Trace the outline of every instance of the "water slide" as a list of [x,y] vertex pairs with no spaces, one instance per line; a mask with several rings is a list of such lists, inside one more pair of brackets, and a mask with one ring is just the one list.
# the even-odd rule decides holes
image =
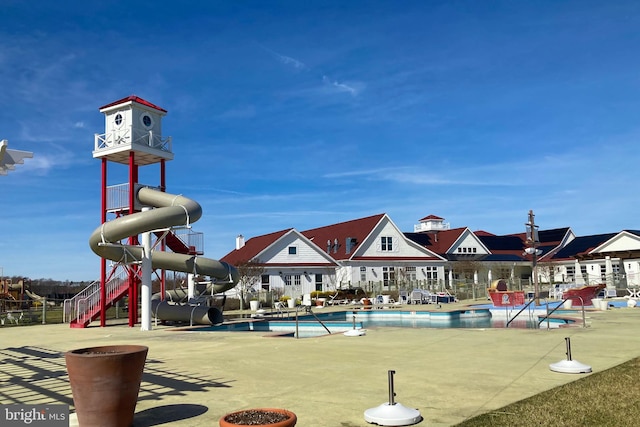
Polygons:
[[[197,202],[182,196],[169,194],[148,188],[139,188],[136,197],[142,205],[156,207],[156,209],[130,214],[104,223],[93,232],[89,240],[90,247],[98,256],[117,262],[130,263],[143,260],[143,247],[119,243],[121,240],[147,232],[196,222],[202,216],[202,208]],[[161,269],[207,276],[211,277],[212,282],[203,292],[214,294],[223,292],[234,287],[240,278],[235,267],[220,261],[193,255],[161,251],[152,251],[151,258],[152,269]],[[171,291],[167,291],[167,301],[161,301],[161,294],[153,295],[151,309],[155,316],[161,320],[188,321],[199,324],[212,324],[221,322],[222,315],[217,308],[201,306],[193,306],[176,303]]]

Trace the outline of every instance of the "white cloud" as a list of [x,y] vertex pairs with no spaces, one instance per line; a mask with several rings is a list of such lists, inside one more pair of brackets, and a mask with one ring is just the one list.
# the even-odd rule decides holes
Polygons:
[[282,63],[286,65],[290,65],[297,69],[302,70],[308,69],[307,68],[307,66],[302,62],[294,58],[288,56],[277,54],[276,54]]
[[339,92],[347,92],[354,96],[358,95],[358,90],[355,85],[350,85],[333,80],[324,75],[322,79],[325,85],[328,85],[334,88]]

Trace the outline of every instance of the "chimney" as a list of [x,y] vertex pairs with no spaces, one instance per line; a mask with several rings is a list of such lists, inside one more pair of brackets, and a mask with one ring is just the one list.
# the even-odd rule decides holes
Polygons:
[[240,234],[236,238],[236,250],[238,250],[245,246],[245,243],[244,236]]

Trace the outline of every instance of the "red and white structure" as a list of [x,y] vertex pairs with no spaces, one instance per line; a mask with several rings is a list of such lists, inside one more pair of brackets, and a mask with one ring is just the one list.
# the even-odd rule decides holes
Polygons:
[[[156,164],[160,164],[159,177],[159,187],[163,192],[166,188],[166,161],[172,160],[174,156],[171,150],[171,138],[162,138],[161,121],[168,111],[134,95],[127,97],[100,107],[99,111],[105,115],[105,134],[95,134],[93,157],[101,160],[101,223],[108,221],[108,215],[112,214],[118,217],[140,211],[140,207],[136,205],[136,193],[140,167]],[[127,266],[127,281],[121,281],[128,284],[126,291],[122,290],[115,294],[128,293],[129,299],[129,326],[134,326],[138,317],[138,286],[141,271],[138,265],[132,264]],[[107,293],[107,283],[116,276],[118,268],[117,264],[108,269],[106,259],[102,258],[100,270],[100,326],[106,326],[106,310],[110,302]],[[128,165],[128,183],[109,187],[108,182],[109,163]],[[131,236],[128,243],[132,245],[140,244],[137,236]],[[161,280],[164,286],[165,276],[163,271]]]

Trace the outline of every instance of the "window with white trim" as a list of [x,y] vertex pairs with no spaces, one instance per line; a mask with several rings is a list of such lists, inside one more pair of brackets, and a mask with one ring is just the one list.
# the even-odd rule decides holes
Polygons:
[[434,282],[438,280],[437,266],[428,266],[426,267],[425,268],[425,275],[426,279],[430,282]]
[[360,267],[360,280],[361,282],[365,282],[367,281],[366,268],[367,267]]
[[391,284],[395,284],[395,267],[383,267],[383,286],[388,288]]
[[393,251],[393,238],[390,236],[382,236],[381,239],[381,250],[385,252],[389,252]]
[[405,268],[406,274],[406,279],[411,283],[415,282],[417,278],[416,275],[416,267],[414,266],[409,266]]

